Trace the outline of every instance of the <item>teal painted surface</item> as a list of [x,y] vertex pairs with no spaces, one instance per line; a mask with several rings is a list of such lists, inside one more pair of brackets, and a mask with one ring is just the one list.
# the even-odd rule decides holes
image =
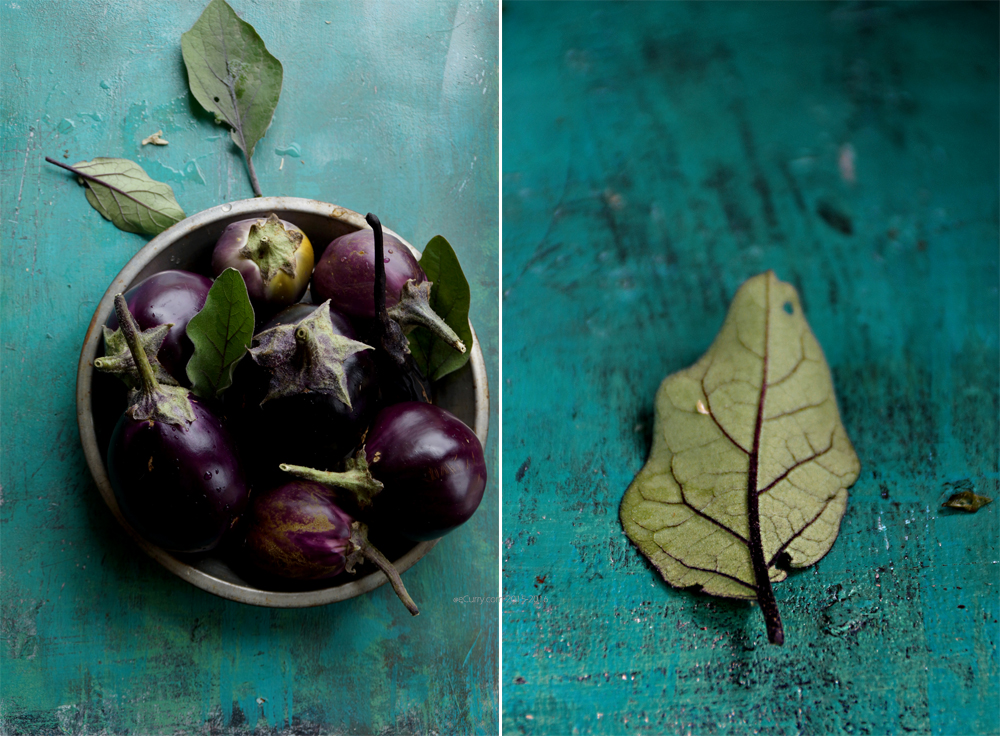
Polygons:
[[[1000,732],[997,605],[1000,588],[1000,501],[970,516],[938,508],[954,487],[998,497],[998,67],[997,4],[504,4],[504,114],[502,307],[504,318],[503,730],[510,733],[881,733],[984,734]],[[769,646],[757,607],[669,589],[624,536],[617,518],[618,503],[649,450],[654,392],[663,377],[694,362],[713,340],[738,284],[769,267],[799,288],[807,316],[832,366],[843,418],[863,464],[838,539],[826,559],[775,587],[787,634],[784,648]]]
[[[403,578],[423,613],[412,619],[387,587],[345,603],[300,612],[260,609],[218,599],[163,571],[124,537],[89,478],[76,431],[75,366],[91,314],[109,282],[147,239],[118,231],[91,209],[72,177],[42,160],[47,155],[70,163],[102,155],[136,159],[153,178],[169,182],[188,214],[251,194],[248,175],[226,132],[190,100],[179,40],[200,14],[205,2],[21,2],[0,6],[3,69],[2,154],[2,462],[2,619],[0,732],[6,734],[495,733],[499,717],[497,608],[453,602],[456,596],[496,596],[498,584],[497,402],[486,455],[493,477],[477,516],[443,541]],[[234,9],[255,26],[284,67],[285,83],[273,124],[256,149],[255,164],[264,194],[313,198],[380,215],[383,222],[420,247],[440,232],[456,247],[472,286],[472,320],[481,338],[491,384],[496,386],[498,345],[498,6],[480,2],[352,3],[233,0]],[[168,147],[140,146],[140,140],[162,128]]]

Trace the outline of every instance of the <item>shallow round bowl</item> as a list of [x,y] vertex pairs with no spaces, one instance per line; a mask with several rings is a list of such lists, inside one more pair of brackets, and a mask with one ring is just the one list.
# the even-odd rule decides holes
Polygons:
[[[301,198],[265,197],[224,204],[189,217],[157,236],[133,257],[112,282],[99,303],[88,328],[79,363],[77,382],[77,412],[80,435],[88,466],[104,500],[124,528],[148,554],[172,572],[200,588],[227,599],[262,606],[288,608],[324,605],[358,596],[388,582],[383,573],[377,571],[354,579],[329,581],[328,586],[302,590],[271,590],[246,581],[219,555],[179,556],[147,542],[130,527],[122,516],[109,481],[94,403],[102,391],[99,381],[107,378],[93,370],[93,362],[102,348],[103,326],[113,310],[114,295],[124,292],[152,274],[169,269],[183,269],[208,274],[212,248],[225,228],[235,221],[272,213],[299,226],[307,235],[315,248],[317,262],[330,241],[342,235],[369,227],[361,214],[335,205]],[[485,447],[489,414],[488,384],[482,352],[474,331],[469,361],[464,368],[433,384],[433,402],[453,413],[473,429]],[[400,547],[393,564],[401,572],[410,568],[436,544],[436,540]],[[417,257],[420,252],[400,237]]]

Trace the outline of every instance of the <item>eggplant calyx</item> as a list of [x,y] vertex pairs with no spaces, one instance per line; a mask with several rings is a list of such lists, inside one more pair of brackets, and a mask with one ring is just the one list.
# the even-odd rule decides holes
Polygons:
[[419,610],[407,591],[398,572],[389,560],[367,540],[367,526],[361,522],[355,521],[351,525],[352,534],[349,541],[353,551],[348,555],[345,569],[350,573],[354,573],[354,565],[359,562],[362,557],[374,563],[387,577],[394,591],[407,609],[414,616],[419,615]]
[[370,506],[375,496],[383,490],[383,484],[372,476],[363,447],[354,458],[346,461],[344,472],[333,472],[286,464],[279,464],[279,469],[305,481],[316,482],[334,491],[348,491],[359,508],[363,509]]
[[[105,356],[94,360],[94,368],[102,372],[116,375],[131,389],[137,389],[141,383],[137,365],[129,349],[121,328],[112,331],[106,325],[103,329],[105,348]],[[156,326],[139,333],[138,337],[156,378],[160,384],[179,385],[178,381],[164,368],[157,358],[159,352],[170,328],[174,325],[170,323]]]
[[268,284],[275,275],[280,271],[294,277],[295,273],[294,255],[303,240],[303,233],[286,228],[274,212],[265,219],[258,220],[250,226],[247,236],[247,242],[239,249],[239,255],[252,261],[258,266],[264,283]]
[[132,419],[164,422],[175,426],[186,427],[195,421],[196,417],[192,408],[190,391],[180,386],[162,385],[152,392],[148,392],[142,388],[134,390],[130,393],[129,400],[130,407],[125,411]]
[[143,347],[138,326],[129,310],[123,294],[116,294],[114,303],[123,336],[135,365],[140,386],[130,393],[126,414],[134,420],[140,421],[144,420],[157,421],[185,428],[196,420],[189,391],[183,387],[170,385],[161,385],[156,375]]
[[399,302],[387,310],[389,318],[395,321],[407,332],[418,326],[426,328],[460,353],[467,352],[464,343],[454,331],[433,309],[430,304],[432,282],[428,281],[417,283],[414,279],[410,279],[402,286]]
[[257,346],[249,349],[252,360],[270,372],[269,389],[261,405],[272,399],[309,392],[331,395],[352,409],[344,363],[351,355],[374,348],[361,342],[347,338],[335,332],[330,317],[330,300],[327,300],[310,315],[297,323],[277,326],[259,333],[255,338]]

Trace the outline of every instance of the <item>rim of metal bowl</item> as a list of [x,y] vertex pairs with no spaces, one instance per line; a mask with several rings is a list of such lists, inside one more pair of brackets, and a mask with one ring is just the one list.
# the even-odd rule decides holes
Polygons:
[[[345,584],[309,591],[284,592],[259,589],[247,584],[234,583],[212,574],[210,563],[205,569],[192,566],[160,547],[151,544],[136,533],[122,516],[117,504],[98,445],[92,412],[91,393],[94,360],[103,335],[102,328],[112,309],[115,294],[123,292],[140,279],[148,265],[181,239],[209,225],[251,217],[264,211],[292,212],[335,220],[348,230],[370,229],[360,213],[335,205],[308,199],[288,197],[262,197],[220,205],[196,214],[176,224],[153,239],[137,253],[115,277],[96,308],[86,334],[78,366],[77,383],[77,416],[81,440],[88,466],[102,497],[122,526],[144,551],[170,571],[198,588],[230,600],[267,607],[294,608],[317,606],[349,599],[370,591],[386,583],[388,578],[381,572],[375,572]],[[474,430],[485,448],[489,419],[489,394],[485,364],[478,339],[474,331],[469,363],[474,397]],[[393,562],[399,573],[409,569],[435,545],[438,540],[419,543]],[[419,251],[393,231],[383,230],[397,237],[419,258]]]

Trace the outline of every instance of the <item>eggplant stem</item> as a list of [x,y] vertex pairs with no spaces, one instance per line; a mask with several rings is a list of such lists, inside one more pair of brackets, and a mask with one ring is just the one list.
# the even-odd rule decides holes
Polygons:
[[394,591],[407,609],[414,616],[419,615],[419,611],[415,603],[409,595],[398,572],[389,560],[367,540],[367,526],[360,522],[353,522],[351,541],[364,556],[378,567],[387,577]]
[[466,352],[466,347],[458,335],[432,308],[429,301],[432,282],[426,281],[419,284],[411,278],[403,285],[399,302],[387,312],[390,318],[394,320],[407,332],[417,326],[424,327],[461,354]]
[[137,368],[142,386],[143,393],[150,395],[159,390],[160,387],[148,358],[140,343],[138,326],[128,308],[123,294],[119,293],[114,298],[115,309],[122,332]]
[[386,355],[399,366],[405,365],[405,357],[409,350],[408,343],[401,326],[390,317],[386,307],[386,283],[383,230],[379,219],[374,213],[367,213],[366,222],[372,227],[374,244],[374,302],[376,311],[377,331],[377,347],[382,349],[376,356]]
[[362,450],[354,462],[354,466],[343,472],[324,471],[306,467],[286,464],[280,464],[279,469],[303,480],[314,482],[336,491],[342,489],[352,493],[359,508],[370,506],[375,495],[383,489],[383,484],[372,476],[370,472]]

